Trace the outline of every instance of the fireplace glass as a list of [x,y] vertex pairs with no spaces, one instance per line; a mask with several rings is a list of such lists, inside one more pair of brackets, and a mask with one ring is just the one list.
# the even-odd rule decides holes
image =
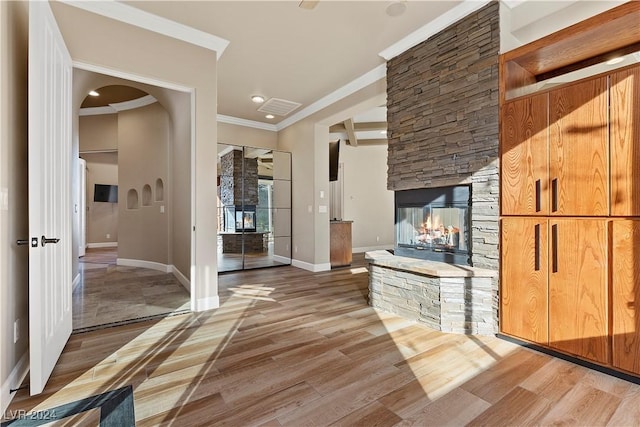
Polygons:
[[[436,189],[410,190],[396,193],[405,193],[400,195],[396,194],[396,246],[395,251],[396,255],[460,264],[469,264],[470,212],[468,187],[464,186],[445,187],[442,193],[438,194]],[[459,187],[463,187],[466,191],[452,190]]]

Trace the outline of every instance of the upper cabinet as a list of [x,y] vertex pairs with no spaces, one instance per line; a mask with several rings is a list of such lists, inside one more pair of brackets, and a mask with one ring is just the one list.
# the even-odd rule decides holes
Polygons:
[[501,205],[503,215],[549,215],[548,172],[548,94],[545,93],[504,103],[501,130],[501,148],[502,152],[501,183],[502,188]]
[[640,216],[640,66],[636,65],[605,76],[601,76],[566,85],[547,92],[532,95],[505,102],[502,107],[501,124],[501,215],[548,216]]
[[550,173],[551,215],[590,216],[605,216],[609,214],[609,193],[608,189],[609,171],[608,150],[607,77],[600,77],[560,88],[549,93],[550,149]]
[[640,67],[636,67],[622,70],[610,75],[610,95],[611,177],[611,216],[640,216]]

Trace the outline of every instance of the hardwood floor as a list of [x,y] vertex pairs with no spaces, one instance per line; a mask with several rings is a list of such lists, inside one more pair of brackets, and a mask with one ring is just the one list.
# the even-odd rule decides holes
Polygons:
[[103,326],[129,322],[135,320],[157,316],[164,316],[172,313],[190,310],[190,295],[172,274],[168,274],[154,270],[116,265],[117,253],[116,248],[99,248],[97,249],[88,249],[86,255],[80,259],[81,281],[74,287],[72,300],[73,324],[74,331],[81,331]]
[[68,343],[42,396],[28,397],[28,390],[19,390],[7,413],[46,409],[131,384],[134,389],[136,425],[223,426],[331,425],[335,426],[518,425],[638,425],[640,421],[640,386],[515,345],[499,338],[442,334],[392,315],[377,312],[367,305],[368,277],[361,257],[356,257],[353,266],[315,274],[291,267],[227,274],[219,277],[221,308],[209,312],[181,315],[73,335]]

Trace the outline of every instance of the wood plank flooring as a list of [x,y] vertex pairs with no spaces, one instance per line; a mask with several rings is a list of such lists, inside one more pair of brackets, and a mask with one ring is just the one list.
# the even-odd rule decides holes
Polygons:
[[72,335],[42,396],[29,397],[27,389],[18,391],[9,409],[30,411],[46,409],[130,384],[134,387],[135,416],[137,426],[282,426],[322,425],[327,426],[555,425],[622,426],[640,425],[640,386],[494,338],[443,334],[394,316],[375,311],[367,305],[367,273],[361,257],[356,257],[353,267],[315,274],[291,267],[227,274],[219,277],[221,308],[209,312],[181,315]]

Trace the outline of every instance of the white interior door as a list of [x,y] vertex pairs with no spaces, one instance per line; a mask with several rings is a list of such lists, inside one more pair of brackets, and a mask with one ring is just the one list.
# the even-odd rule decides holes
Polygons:
[[72,120],[71,113],[72,70],[71,59],[58,28],[55,19],[47,1],[29,2],[29,196],[29,296],[30,390],[32,395],[41,393],[71,333],[72,325],[71,296],[72,292],[71,259],[72,250],[71,151]]
[[80,182],[79,189],[79,205],[78,209],[79,219],[79,253],[79,257],[85,256],[86,252],[86,181],[86,161],[83,159],[79,159],[79,178]]

